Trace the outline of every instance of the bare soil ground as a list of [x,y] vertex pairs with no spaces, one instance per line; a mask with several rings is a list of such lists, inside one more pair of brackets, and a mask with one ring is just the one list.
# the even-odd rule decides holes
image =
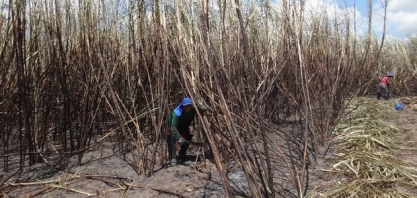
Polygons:
[[[377,101],[387,108],[385,121],[389,122],[394,126],[399,129],[399,133],[394,136],[394,141],[399,148],[404,148],[397,151],[393,151],[399,159],[409,162],[417,163],[417,96],[412,96],[406,97],[395,98],[387,100],[381,100]],[[403,105],[404,105],[404,109],[400,110],[395,110],[395,104],[398,102]]]
[[[81,167],[76,164],[78,157],[73,157],[63,162],[62,167],[50,167],[44,164],[38,164],[25,171],[24,179],[8,181],[9,186],[0,192],[3,197],[37,197],[41,198],[52,197],[67,197],[71,198],[88,197],[139,197],[143,198],[158,197],[208,197],[212,198],[223,197],[223,187],[215,166],[209,159],[204,162],[190,161],[183,164],[167,167],[156,165],[154,173],[150,176],[138,175],[129,162],[133,161],[131,154],[123,155],[115,154],[113,144],[103,143],[100,147],[93,149],[84,155]],[[416,148],[417,136],[417,112],[411,109],[412,104],[407,104],[403,110],[393,110],[396,99],[378,101],[388,108],[386,120],[402,130],[395,138],[399,146],[410,148]],[[340,179],[334,174],[324,171],[334,164],[326,159],[331,153],[331,147],[327,156],[319,156],[318,161],[310,166],[309,190],[315,189],[322,190],[332,185]],[[228,167],[232,170],[228,175],[236,194],[245,193],[247,189],[244,172]],[[404,160],[417,163],[417,150],[401,150],[396,153]],[[196,152],[197,148],[191,147],[190,155]],[[0,181],[9,175],[1,173]]]
[[[397,110],[393,111],[387,115],[387,121],[391,123],[400,129],[400,133],[397,134],[394,139],[399,148],[405,148],[394,152],[395,156],[402,160],[411,166],[414,166],[411,164],[417,164],[417,96],[413,97],[403,97],[398,99],[392,100],[384,101],[384,105],[388,108],[394,108],[395,103],[398,102],[402,103],[405,106],[403,110]],[[413,192],[409,189],[399,189],[416,197],[415,188]]]
[[[417,146],[417,109],[414,109],[416,103],[417,105],[417,97],[405,97],[397,100],[397,101],[402,102],[406,107],[402,110],[398,110],[390,112],[387,117],[387,121],[391,123],[400,129],[400,133],[395,137],[396,143],[401,147],[408,148],[411,150],[403,150],[399,152],[397,157],[401,158],[402,160],[417,163],[417,150],[416,152]],[[396,100],[389,100],[387,101],[383,101],[385,105],[389,108],[393,109],[395,104]]]
[[[190,161],[173,166],[165,167],[158,165],[155,168],[155,172],[149,177],[142,174],[138,175],[130,162],[133,162],[132,155],[129,153],[124,156],[114,153],[114,145],[109,143],[104,143],[102,148],[85,153],[81,167],[76,164],[78,157],[73,157],[64,163],[62,167],[54,168],[49,167],[44,164],[38,164],[25,171],[26,175],[22,177],[22,181],[13,181],[12,185],[5,189],[2,196],[15,197],[40,197],[38,198],[55,197],[75,198],[84,197],[141,197],[145,198],[150,197],[222,197],[222,186],[215,165],[207,159],[205,166],[202,162]],[[239,180],[239,173],[235,175]]]

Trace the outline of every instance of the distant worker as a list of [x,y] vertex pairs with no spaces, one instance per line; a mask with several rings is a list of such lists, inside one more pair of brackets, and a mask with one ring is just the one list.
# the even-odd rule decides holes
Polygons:
[[392,79],[393,75],[392,73],[388,73],[388,74],[381,78],[381,79],[378,86],[378,90],[377,99],[379,100],[381,96],[381,95],[386,99],[390,98],[389,97],[390,91],[389,92],[391,77]]
[[[189,147],[189,143],[194,135],[190,133],[190,126],[193,121],[195,116],[197,112],[193,105],[193,101],[190,98],[186,97],[182,101],[168,116],[167,120],[168,124],[167,132],[168,134],[167,138],[168,146],[169,163],[173,164],[177,163],[177,159],[175,145],[176,140],[180,146],[179,154],[178,157],[178,161],[185,161],[187,158],[186,153]],[[203,105],[197,109],[202,113],[207,110],[207,106],[203,103]]]

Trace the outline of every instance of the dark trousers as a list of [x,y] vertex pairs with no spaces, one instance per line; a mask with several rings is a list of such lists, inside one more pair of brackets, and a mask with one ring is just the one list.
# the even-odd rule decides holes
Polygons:
[[168,134],[167,136],[167,140],[168,154],[168,160],[171,161],[173,159],[175,159],[175,161],[177,157],[176,156],[175,142],[174,138],[172,134]]
[[[169,126],[168,129],[167,141],[168,147],[168,158],[169,160],[173,159],[177,159],[176,152],[175,143],[175,139],[172,134]],[[188,129],[184,130],[179,130],[180,135],[185,139],[188,141],[191,141],[193,136],[194,135],[190,134],[190,130]],[[187,143],[183,143],[180,148],[179,154],[179,158],[183,158],[186,157],[186,153],[189,147],[189,144]]]
[[389,89],[387,85],[383,84],[379,84],[378,86],[378,90],[377,99],[379,100],[381,96],[381,95],[386,99],[390,98],[389,97]]

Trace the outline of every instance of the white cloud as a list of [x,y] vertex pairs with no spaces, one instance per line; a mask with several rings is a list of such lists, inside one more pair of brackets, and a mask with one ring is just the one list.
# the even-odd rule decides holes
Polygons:
[[[417,1],[413,0],[388,0],[387,14],[386,19],[386,35],[396,37],[403,37],[417,33]],[[384,0],[373,0],[372,10],[373,8],[372,17],[372,30],[376,35],[381,36],[383,31],[384,15]],[[364,26],[361,28],[366,28],[368,19],[367,18],[367,1],[363,0],[337,0],[340,7],[344,7],[345,3],[352,9],[354,4],[356,5],[356,10],[359,15],[357,13],[357,22],[359,23],[363,22]],[[322,0],[328,2],[330,0]]]
[[[386,24],[386,35],[396,37],[405,37],[409,35],[417,35],[417,0],[388,0]],[[312,6],[322,5],[325,4],[331,13],[347,13],[343,11],[350,10],[351,14],[355,13],[356,17],[357,29],[365,33],[368,25],[367,1],[363,0],[309,0]],[[372,17],[372,30],[377,36],[381,36],[383,31],[384,15],[384,0],[373,0],[372,10],[373,8]]]
[[417,12],[415,13],[396,12],[398,13],[388,13],[388,23],[390,32],[394,34],[396,34],[404,36],[410,34],[416,34],[417,32]]
[[390,0],[388,4],[387,23],[387,28],[389,28],[389,33],[394,34],[400,36],[405,36],[414,34],[415,36],[417,33],[417,1],[413,0]]
[[417,12],[417,1],[413,0],[389,0],[388,5],[388,11],[391,12],[406,12],[413,13]]

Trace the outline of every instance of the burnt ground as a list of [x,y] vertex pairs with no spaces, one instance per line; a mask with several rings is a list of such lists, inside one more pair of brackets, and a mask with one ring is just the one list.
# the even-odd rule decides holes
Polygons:
[[[158,162],[151,176],[139,175],[132,164],[133,160],[131,153],[123,154],[115,152],[115,144],[103,143],[84,154],[81,167],[77,165],[78,156],[76,156],[63,160],[59,166],[50,167],[45,163],[35,165],[26,169],[23,174],[19,176],[15,175],[5,183],[7,187],[2,189],[2,197],[57,197],[75,198],[84,197],[139,197],[143,198],[152,197],[164,198],[177,197],[208,197],[212,198],[223,197],[223,187],[217,170],[213,162],[209,160],[203,162],[191,160],[184,163],[172,166],[165,166],[162,162]],[[411,148],[416,148],[417,136],[417,111],[413,111],[408,104],[404,110],[397,111],[393,110],[395,99],[378,101],[388,108],[386,120],[402,130],[399,134],[394,137],[399,146]],[[309,171],[309,189],[323,190],[333,185],[340,177],[328,171],[334,161],[328,160],[329,155],[318,157],[317,162],[311,164]],[[234,194],[242,194],[247,193],[247,186],[244,173],[240,169],[234,168],[232,163],[228,176],[231,181],[231,185],[236,190]],[[417,163],[417,151],[409,150],[402,150],[397,152],[397,156],[403,160]],[[191,146],[189,154],[197,154],[198,148]],[[0,173],[0,181],[6,179],[10,174]],[[322,153],[328,148],[323,146]],[[60,159],[48,159],[51,161]]]
[[[3,190],[3,196],[14,197],[63,197],[67,198],[92,197],[200,197],[222,197],[222,186],[215,165],[207,159],[205,163],[191,160],[183,163],[172,166],[162,165],[156,165],[154,169],[154,173],[148,177],[143,174],[138,174],[133,166],[134,160],[131,153],[122,155],[115,152],[114,144],[110,143],[103,143],[100,147],[92,150],[86,153],[83,158],[81,166],[77,164],[79,158],[76,156],[67,159],[59,166],[52,167],[44,163],[35,165],[26,169],[18,180],[12,179],[8,182],[9,186]],[[234,177],[240,177],[237,173]],[[198,149],[192,148],[191,151]]]

